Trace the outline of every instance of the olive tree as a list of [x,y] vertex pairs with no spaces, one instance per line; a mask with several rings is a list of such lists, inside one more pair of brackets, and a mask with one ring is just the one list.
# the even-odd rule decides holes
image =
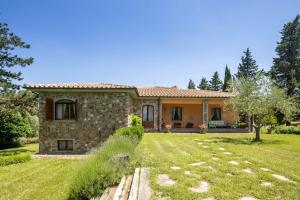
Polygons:
[[263,125],[265,125],[265,116],[273,115],[278,111],[284,114],[285,118],[288,119],[297,111],[296,105],[293,98],[286,95],[284,90],[277,87],[265,76],[259,74],[253,79],[249,79],[242,77],[238,79],[233,82],[233,91],[236,92],[236,95],[227,101],[227,105],[232,107],[238,114],[242,113],[247,115],[249,123],[248,125],[250,129],[251,115],[254,119],[253,121],[253,125],[256,134],[255,141],[260,141],[260,130]]

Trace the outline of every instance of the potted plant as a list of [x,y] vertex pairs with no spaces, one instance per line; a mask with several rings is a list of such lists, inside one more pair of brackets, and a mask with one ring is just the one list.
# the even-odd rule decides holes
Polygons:
[[165,127],[167,129],[167,133],[168,133],[172,132],[169,130],[173,127],[169,124],[166,124]]
[[201,134],[203,134],[207,133],[207,128],[208,128],[206,124],[201,124],[203,125],[199,125],[199,133]]

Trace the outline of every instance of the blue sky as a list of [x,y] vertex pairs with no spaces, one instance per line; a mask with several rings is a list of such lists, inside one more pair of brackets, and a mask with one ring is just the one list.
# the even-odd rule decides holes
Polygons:
[[34,57],[35,61],[32,65],[22,70],[25,83],[88,82],[103,82],[125,84],[140,86],[150,86],[155,85],[170,86],[175,85],[185,88],[190,77],[198,84],[202,76],[210,78],[214,71],[219,71],[222,79],[226,63],[230,68],[235,73],[243,51],[249,46],[260,68],[269,69],[272,64],[272,58],[276,55],[274,50],[280,38],[280,34],[283,24],[293,19],[300,11],[300,1],[284,0],[254,0],[248,1],[222,0],[154,0],[148,1],[138,0],[134,1],[116,0],[103,1],[99,0],[80,1],[76,0],[26,0],[1,0],[0,15],[0,21],[8,23],[12,31],[22,38],[33,47],[28,50],[20,51],[21,55]]

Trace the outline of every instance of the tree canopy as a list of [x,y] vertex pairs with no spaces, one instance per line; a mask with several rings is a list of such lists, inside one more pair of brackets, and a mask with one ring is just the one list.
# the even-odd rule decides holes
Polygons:
[[222,89],[224,91],[230,91],[232,82],[232,77],[229,67],[226,65],[225,69],[224,82]]
[[256,134],[256,141],[260,140],[260,129],[264,124],[265,120],[265,116],[273,115],[278,111],[284,114],[286,119],[290,119],[297,110],[296,105],[292,97],[287,97],[284,90],[277,87],[265,76],[257,75],[253,79],[249,79],[242,77],[236,80],[233,84],[233,89],[237,95],[231,98],[226,104],[230,106],[238,113],[242,113],[246,114],[249,118],[253,115],[254,121],[253,127],[254,126]]
[[218,91],[222,89],[222,82],[219,77],[219,73],[217,71],[215,72],[214,73],[210,81],[209,80],[211,90]]
[[285,89],[288,95],[293,95],[299,92],[300,86],[300,17],[298,14],[293,21],[289,22],[283,26],[281,33],[281,40],[277,44],[277,46],[275,50],[277,54],[277,57],[273,59],[273,65],[270,71],[271,77],[276,83],[280,87]]
[[196,86],[193,80],[189,79],[188,88],[189,89],[196,89]]
[[202,77],[200,82],[198,86],[197,87],[198,89],[205,90],[209,90],[210,88],[209,84],[206,78],[204,77]]
[[251,52],[249,48],[247,48],[246,51],[242,52],[245,54],[241,57],[241,62],[238,67],[238,71],[236,75],[237,78],[242,78],[242,77],[250,79],[254,78],[259,71],[258,69],[258,65],[257,65],[255,60],[253,57]]
[[24,58],[20,57],[14,53],[15,48],[27,49],[31,46],[22,41],[20,37],[9,31],[8,25],[5,23],[0,23],[0,89],[6,87],[16,89],[20,87],[17,84],[13,83],[13,80],[18,80],[16,81],[22,80],[21,73],[22,72],[15,72],[9,69],[16,66],[20,66],[24,67],[31,64],[33,62],[33,58],[29,57],[30,58]]

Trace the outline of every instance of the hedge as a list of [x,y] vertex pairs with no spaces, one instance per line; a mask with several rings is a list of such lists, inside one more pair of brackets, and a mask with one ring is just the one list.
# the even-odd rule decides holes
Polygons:
[[26,162],[30,160],[31,160],[31,155],[29,154],[19,154],[15,155],[5,156],[0,157],[0,166],[5,166],[7,165],[21,163]]
[[278,126],[274,129],[274,133],[279,134],[295,134],[300,135],[300,128],[298,127],[292,126],[288,126],[280,125],[282,126]]

